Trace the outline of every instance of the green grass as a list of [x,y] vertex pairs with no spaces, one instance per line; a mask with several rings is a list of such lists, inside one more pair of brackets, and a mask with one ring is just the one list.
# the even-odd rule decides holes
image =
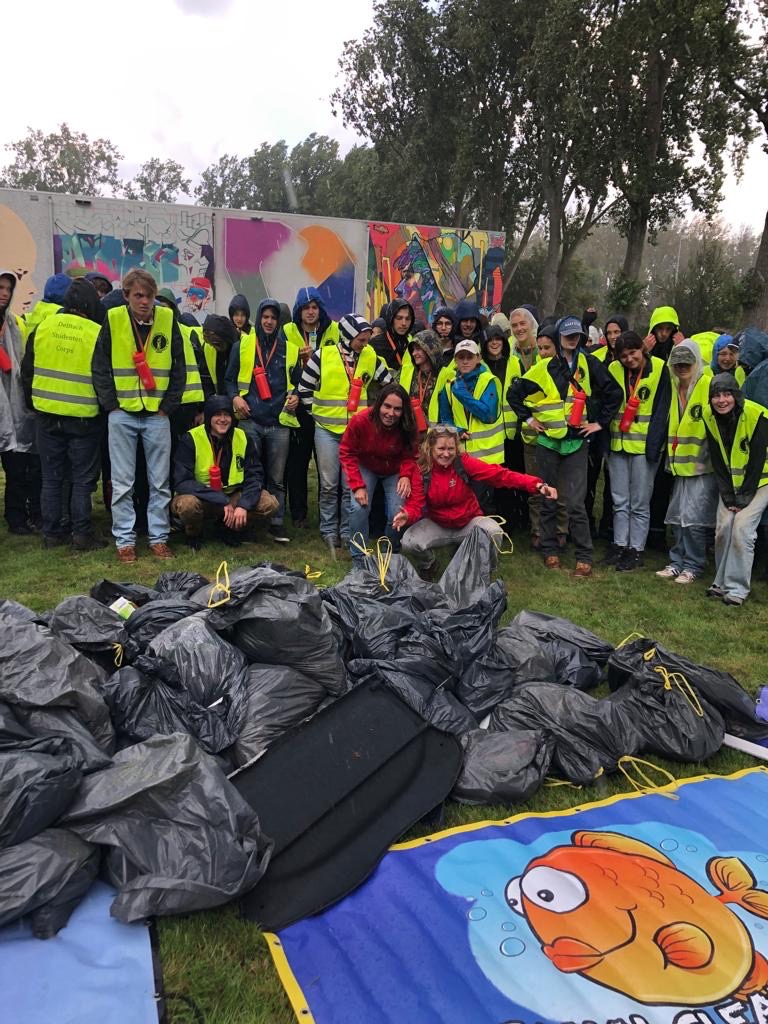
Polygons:
[[[500,571],[509,591],[504,623],[524,607],[567,617],[616,644],[636,630],[698,661],[730,671],[752,691],[764,680],[768,590],[758,566],[752,596],[743,608],[732,608],[706,598],[705,590],[711,576],[686,587],[656,579],[652,572],[666,563],[663,555],[648,554],[645,569],[628,574],[598,567],[591,581],[572,580],[566,573],[548,571],[528,549],[528,537],[516,534],[514,555],[502,557]],[[239,918],[234,908],[228,908],[159,922],[161,956],[166,988],[193,997],[204,1013],[207,1024],[287,1024],[295,1019],[257,928]],[[103,577],[151,584],[165,569],[191,569],[213,577],[220,562],[226,560],[231,568],[270,558],[301,570],[308,564],[313,571],[321,571],[318,586],[330,585],[342,578],[350,566],[346,555],[335,561],[314,532],[288,530],[294,542],[283,547],[263,538],[233,550],[212,542],[194,555],[178,539],[170,541],[178,554],[174,562],[157,562],[139,545],[139,561],[131,567],[118,564],[110,547],[101,552],[75,555],[64,549],[43,551],[39,539],[3,536],[0,551],[0,596],[12,597],[37,610],[49,609],[68,594],[87,593],[92,583]],[[631,789],[623,776],[613,776],[584,791],[568,787],[542,788],[528,803],[512,807],[469,807],[452,804],[447,807],[446,827],[488,819],[505,819],[511,815],[568,809]],[[653,759],[678,778],[706,773],[727,774],[756,764],[750,757],[725,749],[706,764],[678,765]],[[180,1001],[170,1004],[171,1024],[184,1024],[195,1019]],[[96,517],[108,536],[103,509],[97,509]],[[573,557],[566,552],[564,565],[573,566]],[[425,834],[417,828],[407,838]]]

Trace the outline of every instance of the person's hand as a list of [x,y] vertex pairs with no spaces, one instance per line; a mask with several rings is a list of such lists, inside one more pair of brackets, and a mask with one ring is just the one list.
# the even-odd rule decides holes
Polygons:
[[233,400],[233,408],[238,419],[244,419],[249,417],[250,413],[248,404],[244,398],[238,395]]
[[304,362],[308,361],[312,354],[313,350],[310,345],[306,344],[300,348],[299,353],[300,356]]
[[646,352],[652,352],[656,344],[656,336],[652,333],[650,333],[644,337],[643,342],[643,346]]
[[158,409],[157,415],[162,417],[166,417],[168,415],[162,409]]
[[364,486],[354,490],[352,493],[355,500],[361,507],[366,507],[368,504],[368,495],[367,488]]
[[290,394],[287,398],[285,404],[285,408],[287,412],[292,412],[298,407],[299,403],[299,399],[297,394]]
[[393,528],[398,531],[404,528],[408,522],[408,517],[405,511],[401,510],[393,517],[392,524]]
[[544,483],[540,483],[537,487],[537,492],[544,497],[553,500],[557,500],[558,496],[557,489],[553,486],[548,485]]
[[679,329],[673,334],[672,339],[673,345],[679,344],[685,340],[685,336]]
[[240,530],[244,528],[247,522],[247,512],[244,508],[238,507],[233,508],[231,505],[227,507],[232,509],[231,524],[230,528],[236,530]]
[[545,432],[545,428],[543,424],[534,417],[530,417],[526,422],[529,427],[537,434]]
[[579,429],[579,433],[583,436],[587,436],[599,432],[602,428],[600,424],[595,422],[591,422],[583,425]]
[[396,492],[399,497],[408,498],[411,493],[411,482],[409,477],[405,476],[399,478],[396,488]]
[[227,503],[223,509],[223,520],[225,527],[232,528],[234,520],[234,514],[235,510],[231,504]]

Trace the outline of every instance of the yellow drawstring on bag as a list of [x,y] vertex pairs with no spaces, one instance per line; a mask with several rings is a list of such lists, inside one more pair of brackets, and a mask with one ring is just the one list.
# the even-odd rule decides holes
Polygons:
[[114,663],[117,668],[120,668],[122,666],[123,656],[123,646],[119,643],[112,643],[112,650],[114,654]]
[[308,580],[314,580],[319,579],[323,575],[323,571],[313,571],[309,564],[305,564],[304,571],[305,578]]
[[662,677],[665,690],[671,690],[675,685],[688,701],[697,716],[704,718],[705,714],[694,688],[687,679],[684,674],[677,672],[671,672],[663,666],[658,666],[653,670]]
[[375,556],[378,576],[380,584],[385,591],[390,592],[386,584],[386,578],[391,562],[393,551],[391,541],[386,537],[378,538],[375,551],[367,547],[363,535],[359,532],[350,539],[350,544],[366,556]]
[[215,582],[211,590],[207,604],[208,608],[215,608],[228,602],[231,598],[231,593],[227,562],[223,561],[217,569]]
[[638,639],[643,639],[643,634],[636,632],[632,632],[626,637],[617,645],[616,649],[619,649],[632,642]]
[[[618,760],[617,767],[636,792],[643,793],[658,791],[665,785],[678,782],[676,778],[664,769],[650,762],[627,755]],[[643,766],[660,774],[666,781],[660,785],[643,771]],[[677,801],[678,797],[671,793],[659,793]],[[633,768],[637,773],[637,778],[633,778],[627,767]]]
[[[514,553],[514,545],[510,536],[503,530],[498,534],[494,533],[490,535],[498,554],[502,555]],[[486,517],[498,523],[502,526],[506,525],[506,518],[496,515]],[[508,548],[503,545],[505,541],[509,544]]]

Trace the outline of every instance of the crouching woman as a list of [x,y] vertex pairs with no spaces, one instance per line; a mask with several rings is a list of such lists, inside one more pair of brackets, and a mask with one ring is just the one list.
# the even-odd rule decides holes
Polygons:
[[417,463],[412,472],[410,495],[393,521],[393,527],[399,530],[409,526],[402,538],[401,551],[412,559],[422,578],[433,579],[435,563],[435,549],[459,543],[476,527],[484,529],[493,537],[502,537],[502,528],[497,521],[483,514],[471,485],[473,480],[497,488],[515,488],[556,500],[557,490],[545,484],[539,477],[523,474],[484,462],[460,451],[456,427],[442,425],[430,429],[421,446]]

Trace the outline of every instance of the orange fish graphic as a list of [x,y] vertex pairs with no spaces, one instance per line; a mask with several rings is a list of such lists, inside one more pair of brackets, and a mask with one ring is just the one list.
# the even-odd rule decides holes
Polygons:
[[704,1006],[730,996],[742,1000],[768,985],[768,961],[754,948],[748,929],[726,904],[735,904],[762,918],[768,918],[768,894],[756,888],[757,882],[748,867],[737,857],[712,857],[706,868],[709,879],[719,892],[717,897],[680,870],[663,853],[640,841],[611,832],[574,832],[571,846],[560,846],[529,862],[522,875],[512,879],[505,888],[508,905],[527,919],[545,954],[561,972],[575,972],[590,980],[646,1004]]

